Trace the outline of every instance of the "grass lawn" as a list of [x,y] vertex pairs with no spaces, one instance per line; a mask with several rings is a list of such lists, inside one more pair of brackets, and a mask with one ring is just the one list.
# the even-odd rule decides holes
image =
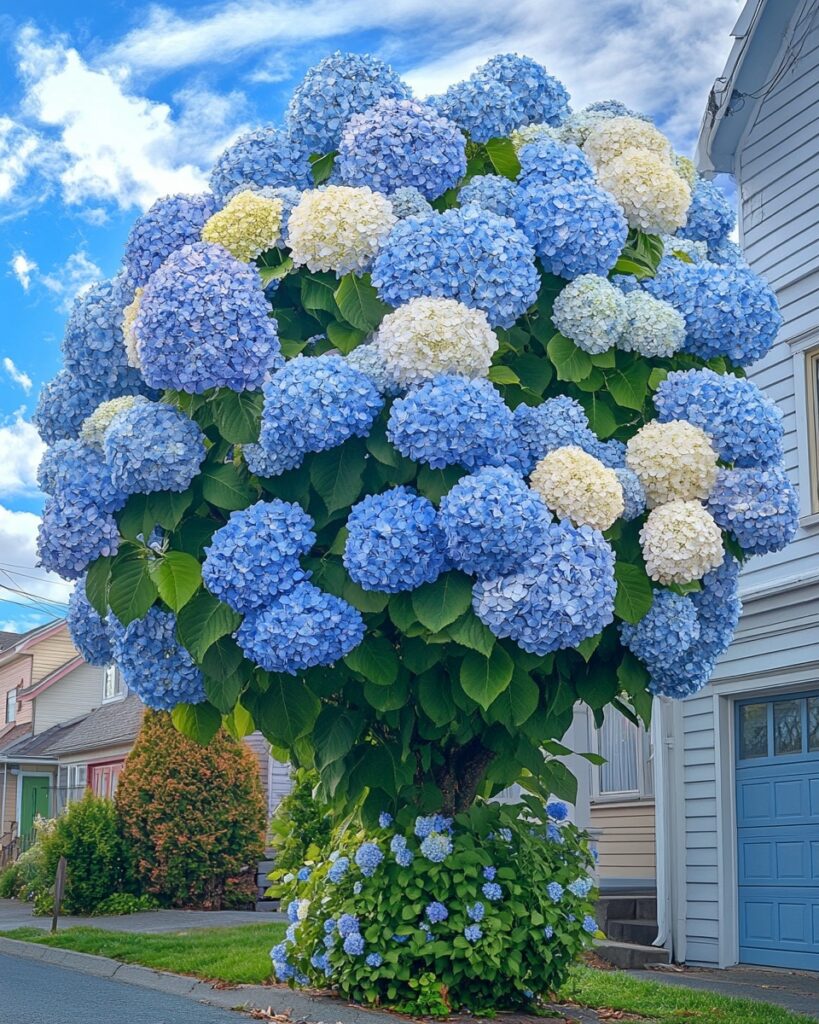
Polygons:
[[[233,983],[262,983],[270,977],[269,949],[283,938],[285,925],[278,923],[160,934],[128,934],[83,927],[69,928],[54,935],[30,927],[0,932],[2,936],[106,956],[131,963]],[[561,999],[584,1006],[624,1011],[661,1024],[817,1024],[813,1019],[770,1005],[636,979],[622,972],[604,972],[577,965],[560,994]]]

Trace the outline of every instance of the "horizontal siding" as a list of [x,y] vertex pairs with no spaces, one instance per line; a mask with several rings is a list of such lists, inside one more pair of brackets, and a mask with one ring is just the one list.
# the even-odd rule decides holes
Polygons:
[[[0,669],[0,729],[5,728],[6,697],[10,690],[15,688],[19,691],[29,685],[31,677],[31,658],[25,655],[17,658]],[[31,703],[18,701],[15,720],[16,724],[24,724],[31,721]]]
[[38,642],[31,648],[32,664],[32,683],[37,683],[68,662],[75,658],[79,653],[73,644],[68,633],[67,627],[63,626],[57,633]]
[[269,815],[270,811],[269,780],[269,744],[261,732],[257,731],[245,737],[243,741],[253,754],[256,761],[258,778],[261,785]]
[[655,808],[652,800],[612,805],[602,803],[592,804],[590,812],[590,826],[601,832],[598,844],[598,873],[601,879],[612,878],[652,879],[656,877],[655,826]]
[[103,688],[103,669],[83,663],[34,698],[34,733],[40,733],[57,724],[70,721],[101,705]]

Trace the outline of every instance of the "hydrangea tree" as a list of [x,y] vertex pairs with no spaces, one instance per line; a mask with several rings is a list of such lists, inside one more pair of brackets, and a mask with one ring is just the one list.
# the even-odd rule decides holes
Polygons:
[[[796,527],[796,497],[782,469],[782,414],[745,378],[744,367],[767,352],[781,323],[775,298],[728,239],[734,216],[718,189],[698,176],[649,119],[609,100],[572,112],[565,87],[529,58],[500,55],[441,96],[419,102],[392,69],[372,57],[334,54],[312,69],[294,93],[283,126],[265,126],[240,137],[217,160],[207,194],[160,198],[130,231],[121,272],[79,298],[65,334],[65,367],[44,390],[35,420],[49,448],[39,474],[48,497],[38,546],[43,565],[78,583],[69,618],[74,640],[92,663],[115,658],[129,686],[151,707],[172,709],[177,728],[205,742],[225,722],[237,735],[257,727],[294,763],[318,770],[322,800],[358,814],[368,828],[385,812],[396,816],[394,863],[410,871],[406,843],[414,814],[437,815],[440,826],[415,861],[435,865],[456,853],[451,829],[474,830],[457,871],[491,867],[491,827],[474,804],[519,781],[533,795],[525,814],[534,822],[550,794],[574,796],[561,742],[577,702],[648,721],[653,694],[683,697],[704,686],[738,619],[737,576],[743,558],[787,545]],[[525,993],[530,956],[499,958],[496,949],[481,966]],[[398,969],[365,928],[329,957],[364,954]],[[557,965],[576,950],[581,920],[564,913]],[[279,976],[302,980],[326,971],[309,953],[299,968],[279,957]],[[379,869],[382,837],[358,863],[363,879]],[[346,990],[397,998],[355,977]],[[474,918],[460,939],[471,946],[481,928]],[[408,950],[422,959],[422,928]],[[559,841],[544,817],[542,841]],[[543,941],[542,928],[516,941]],[[450,982],[467,998],[462,974]]]

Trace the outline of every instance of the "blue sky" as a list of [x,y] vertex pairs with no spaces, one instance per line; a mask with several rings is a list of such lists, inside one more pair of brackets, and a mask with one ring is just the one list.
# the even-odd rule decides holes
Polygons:
[[47,0],[35,5],[12,0],[0,15],[0,504],[0,628],[23,629],[52,616],[71,587],[35,568],[34,539],[42,498],[34,483],[40,443],[29,421],[39,389],[60,367],[59,347],[65,316],[75,295],[94,280],[115,274],[130,222],[159,195],[203,188],[212,159],[244,127],[278,121],[293,87],[309,66],[334,49],[378,53],[400,71],[422,97],[462,78],[495,52],[517,51],[536,58],[568,86],[574,106],[611,96],[653,115],[681,153],[691,154],[707,94],[729,51],[731,29],[741,6],[737,0],[598,0],[594,3],[568,3],[564,0],[506,0],[501,4],[480,4],[473,0],[254,0],[239,2],[153,4],[86,1],[79,5]]

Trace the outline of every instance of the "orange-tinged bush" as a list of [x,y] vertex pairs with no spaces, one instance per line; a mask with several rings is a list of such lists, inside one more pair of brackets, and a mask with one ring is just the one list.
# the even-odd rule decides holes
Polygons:
[[169,713],[147,711],[140,733],[123,769],[116,795],[116,805],[133,870],[144,890],[169,905],[219,908],[249,902],[254,898],[256,863],[263,852],[266,812],[256,762],[248,748],[221,730],[205,747],[185,737],[174,728]]

